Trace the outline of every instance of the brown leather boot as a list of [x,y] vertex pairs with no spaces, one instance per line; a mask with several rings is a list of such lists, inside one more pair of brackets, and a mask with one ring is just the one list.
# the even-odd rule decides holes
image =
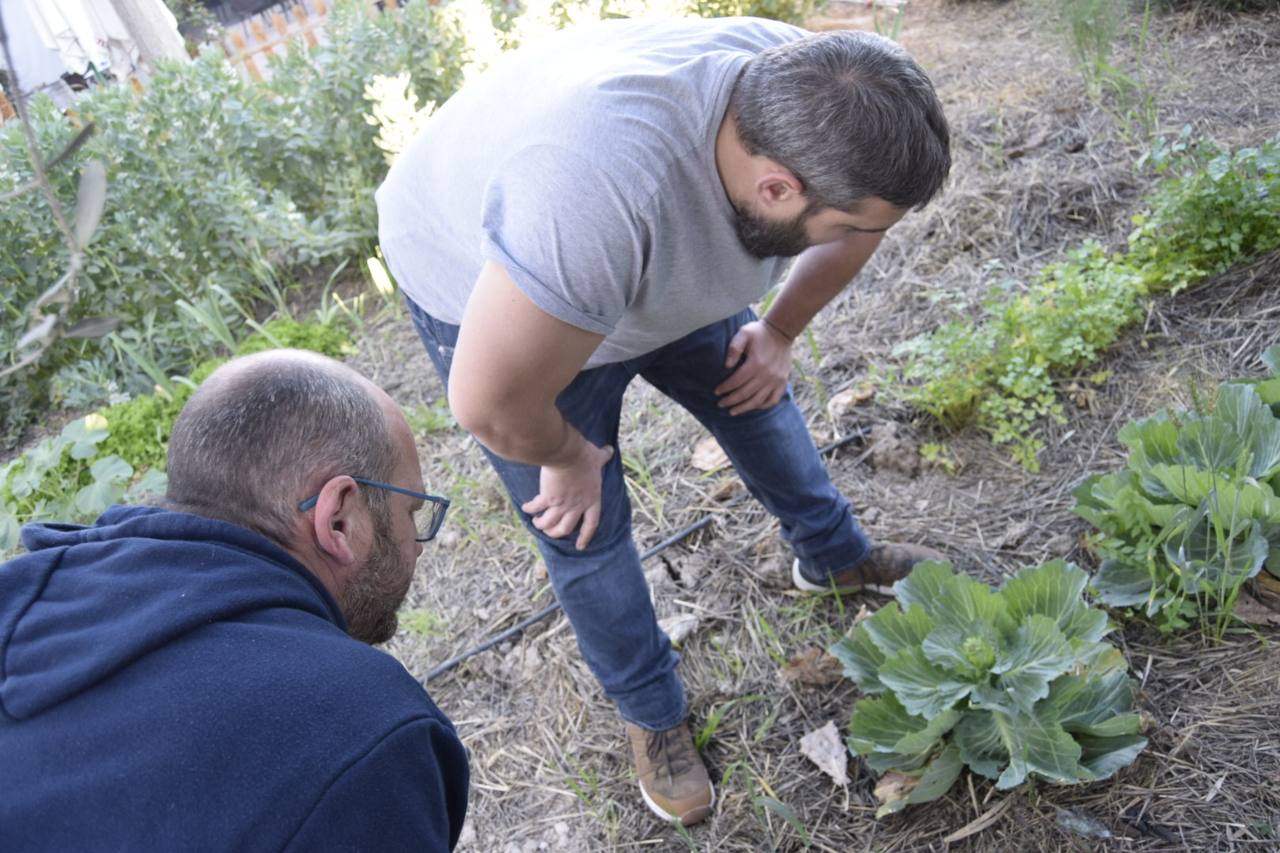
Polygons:
[[708,816],[714,804],[714,788],[687,726],[683,723],[667,731],[655,732],[627,723],[626,728],[630,740],[643,799],[650,809],[663,820],[677,820],[686,827],[696,824]]
[[894,596],[893,584],[906,577],[917,563],[928,561],[945,561],[946,557],[940,552],[925,546],[906,543],[883,543],[874,545],[868,555],[860,562],[851,567],[831,573],[827,578],[809,578],[802,573],[798,557],[794,562],[792,574],[794,585],[802,591],[851,593],[861,591],[871,591],[888,596]]

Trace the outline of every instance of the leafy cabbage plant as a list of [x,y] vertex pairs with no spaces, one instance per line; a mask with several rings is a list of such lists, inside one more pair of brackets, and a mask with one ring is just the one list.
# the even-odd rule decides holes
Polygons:
[[1102,780],[1132,762],[1145,745],[1133,707],[1134,691],[1122,653],[1101,638],[1109,631],[1107,614],[1082,600],[1088,574],[1073,565],[1057,560],[1019,572],[998,590],[955,572],[948,563],[924,562],[894,587],[898,598],[858,625],[830,649],[866,695],[853,709],[847,744],[873,771],[902,773],[914,780],[900,787],[904,794],[885,803],[878,816],[943,796],[965,766],[1008,790],[1034,777],[1065,784]]
[[1186,627],[1189,619],[1215,608],[1220,616],[1228,615],[1242,584],[1264,568],[1280,579],[1280,368],[1280,346],[1274,346],[1264,357],[1274,376],[1224,384],[1218,389],[1212,411],[1163,412],[1126,425],[1118,435],[1130,451],[1126,466],[1119,471],[1091,477],[1075,490],[1076,512],[1102,531],[1096,542],[1103,561],[1092,583],[1102,600],[1111,606],[1138,609],[1165,630]]

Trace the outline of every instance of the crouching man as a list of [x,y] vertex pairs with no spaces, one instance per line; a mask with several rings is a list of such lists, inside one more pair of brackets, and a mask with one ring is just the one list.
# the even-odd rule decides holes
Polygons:
[[372,383],[335,361],[298,351],[273,351],[233,360],[214,373],[193,395],[175,424],[168,456],[169,486],[163,508],[113,506],[92,526],[34,524],[22,531],[28,553],[0,567],[0,850],[448,850],[458,839],[466,807],[468,759],[452,725],[399,662],[369,645],[390,639],[418,557],[442,521],[448,501],[426,495],[410,429],[394,402]]

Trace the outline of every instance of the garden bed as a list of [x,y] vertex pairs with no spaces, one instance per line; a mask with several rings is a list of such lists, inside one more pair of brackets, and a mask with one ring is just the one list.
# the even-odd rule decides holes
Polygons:
[[[847,679],[808,684],[782,676],[793,656],[829,646],[875,598],[802,598],[787,587],[788,563],[775,523],[752,501],[726,506],[736,487],[731,471],[705,474],[689,465],[692,449],[704,434],[691,418],[637,382],[624,415],[622,451],[629,461],[637,538],[642,549],[710,513],[714,524],[647,562],[660,617],[696,615],[698,626],[684,642],[681,671],[719,797],[714,818],[683,833],[659,824],[640,803],[620,724],[578,654],[570,628],[559,613],[430,683],[429,691],[455,722],[472,755],[472,799],[463,849],[482,851],[642,849],[757,850],[1263,849],[1280,843],[1280,660],[1273,651],[1277,628],[1231,631],[1218,645],[1192,634],[1170,638],[1136,622],[1111,635],[1130,660],[1150,743],[1134,764],[1104,783],[1003,792],[967,773],[943,799],[876,821],[873,776],[854,760],[849,786],[836,786],[799,752],[799,739],[832,719],[843,732],[858,693]],[[943,199],[896,227],[861,280],[815,322],[812,346],[800,347],[795,389],[819,444],[866,426],[916,445],[938,445],[919,469],[882,462],[855,443],[829,460],[830,469],[874,536],[924,542],[945,551],[961,567],[993,585],[1022,566],[1061,556],[1093,569],[1070,492],[1087,474],[1114,469],[1124,461],[1116,431],[1129,420],[1209,395],[1219,381],[1260,372],[1259,354],[1280,337],[1280,257],[1272,255],[1158,302],[1090,371],[1109,372],[1100,383],[1083,376],[1059,382],[1066,422],[1045,424],[1039,474],[1031,474],[977,430],[946,433],[882,394],[833,417],[825,405],[837,391],[860,386],[893,362],[894,346],[943,322],[993,280],[993,264],[1023,281],[1087,237],[1118,247],[1152,176],[1133,167],[1146,139],[1115,101],[1090,99],[1063,46],[1019,5],[930,1],[910,4],[899,36],[931,72],[952,122],[957,167]],[[438,415],[442,389],[405,318],[368,326],[355,363],[405,406],[417,426],[426,482],[456,499],[446,530],[425,552],[393,651],[416,676],[552,602],[548,581],[501,488],[473,441]],[[1280,132],[1280,22],[1274,17],[1206,17],[1193,10],[1155,18],[1143,62],[1120,56],[1154,96],[1159,127],[1173,131],[1185,124],[1230,146],[1254,145]]]

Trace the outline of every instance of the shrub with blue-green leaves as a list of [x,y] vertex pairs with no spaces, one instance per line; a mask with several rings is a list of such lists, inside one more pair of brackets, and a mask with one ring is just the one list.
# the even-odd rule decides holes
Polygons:
[[1131,763],[1146,745],[1134,707],[1134,688],[1121,652],[1102,639],[1109,630],[1107,614],[1082,599],[1089,576],[1076,566],[1057,560],[1018,572],[997,590],[954,571],[948,563],[922,563],[894,587],[898,598],[862,622],[830,649],[867,697],[857,702],[849,726],[848,746],[876,773],[897,772],[916,779],[903,796],[883,804],[879,816],[944,796],[965,766],[1007,790],[1034,778],[1065,784],[1103,780]]
[[1226,383],[1219,388],[1211,410],[1164,412],[1125,425],[1118,435],[1130,452],[1124,469],[1091,477],[1075,490],[1076,513],[1100,529],[1095,544],[1103,559],[1092,584],[1103,601],[1111,606],[1136,610],[1167,631],[1187,627],[1198,617],[1214,623],[1218,635],[1226,625],[1242,585],[1265,568],[1280,579],[1280,395],[1280,346],[1275,346],[1264,357],[1273,375],[1259,380]]
[[[70,159],[50,172],[54,191],[68,208],[74,207],[78,167],[91,158],[106,163],[108,190],[102,223],[88,249],[69,323],[94,315],[120,318],[119,347],[97,340],[60,338],[38,363],[0,382],[0,446],[10,446],[43,406],[93,405],[115,393],[136,394],[153,384],[127,352],[139,352],[164,374],[185,373],[205,359],[224,353],[223,342],[178,309],[178,301],[215,304],[237,339],[245,333],[242,311],[271,301],[307,267],[335,265],[370,249],[377,235],[373,194],[387,167],[368,121],[364,87],[374,75],[408,71],[419,100],[443,102],[461,82],[466,34],[436,22],[444,11],[417,0],[395,14],[367,15],[367,3],[341,0],[327,18],[325,44],[279,57],[269,82],[248,83],[217,50],[187,64],[163,63],[140,95],[127,86],[101,86],[78,97],[73,113],[64,116],[47,98],[33,100],[30,111],[38,144],[47,155],[58,150],[90,120],[97,131]],[[68,256],[48,209],[39,193],[28,193],[0,205],[0,368],[7,366],[28,323],[27,307],[64,273]],[[0,127],[0,194],[27,183],[32,177],[20,122]]]

